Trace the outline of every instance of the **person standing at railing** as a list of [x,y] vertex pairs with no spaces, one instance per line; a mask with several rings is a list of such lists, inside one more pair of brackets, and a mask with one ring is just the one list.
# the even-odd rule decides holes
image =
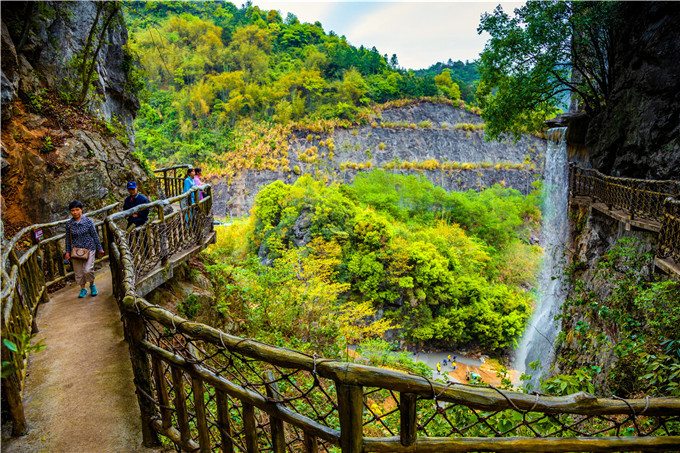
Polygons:
[[[204,183],[202,183],[200,178],[201,174],[201,168],[196,167],[194,170],[195,171],[194,182],[194,186],[200,186]],[[203,199],[203,192],[199,190],[199,201]]]
[[[129,196],[125,198],[123,206],[124,211],[140,205],[150,203],[146,196],[138,192],[137,182],[131,181],[127,183],[127,188]],[[149,209],[146,209],[131,215],[127,218],[128,223],[127,227],[128,229],[140,226],[147,222],[149,213]]]
[[[187,171],[183,186],[183,193],[190,191],[195,185],[194,179],[196,175],[194,168],[188,168]],[[193,193],[188,197],[181,198],[180,205],[181,208],[186,208],[188,205],[188,199],[190,198],[192,206],[195,202],[195,193]],[[185,216],[185,220],[188,228],[191,218],[191,213],[187,213]]]
[[78,201],[72,201],[69,206],[70,213],[72,217],[66,224],[66,231],[65,260],[71,261],[73,268],[76,282],[81,288],[78,298],[84,298],[87,294],[86,283],[89,283],[91,296],[96,296],[98,292],[94,282],[95,277],[94,272],[94,263],[96,251],[103,257],[104,251],[100,241],[93,221],[82,214],[82,204]]
[[[187,170],[183,185],[183,193],[187,193],[190,189],[196,185],[195,182],[196,173],[194,168],[189,168]],[[192,204],[194,201],[194,193],[193,195],[192,193],[191,198]]]

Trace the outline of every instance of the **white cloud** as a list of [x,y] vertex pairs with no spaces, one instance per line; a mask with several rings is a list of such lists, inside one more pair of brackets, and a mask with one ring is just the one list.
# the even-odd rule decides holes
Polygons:
[[[471,2],[441,1],[419,2],[393,1],[351,2],[336,0],[322,2],[302,1],[291,2],[272,0],[256,3],[261,9],[279,9],[284,19],[288,11],[292,12],[303,22],[320,21],[327,32],[332,30],[341,35],[345,35],[350,43],[355,46],[376,47],[381,54],[397,54],[401,67],[414,69],[425,68],[440,61],[455,60],[475,60],[483,49],[488,35],[477,35],[481,13],[492,11],[499,2]],[[501,2],[506,12],[510,12],[523,3]]]

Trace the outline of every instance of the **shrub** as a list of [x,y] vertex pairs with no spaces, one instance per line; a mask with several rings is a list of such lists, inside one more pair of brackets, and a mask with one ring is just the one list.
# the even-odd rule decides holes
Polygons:
[[386,144],[384,142],[380,142],[378,146],[379,150],[385,150],[386,148]]

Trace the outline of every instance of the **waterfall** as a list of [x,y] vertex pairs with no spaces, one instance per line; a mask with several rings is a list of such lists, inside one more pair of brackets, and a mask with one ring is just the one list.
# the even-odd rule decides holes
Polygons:
[[538,389],[541,369],[531,370],[529,364],[535,361],[539,361],[544,372],[548,370],[554,358],[554,342],[560,329],[554,317],[558,314],[566,293],[563,282],[563,270],[565,262],[564,251],[568,236],[568,178],[567,149],[565,136],[566,127],[548,129],[548,142],[546,154],[543,189],[544,193],[541,235],[541,244],[545,251],[538,284],[537,305],[529,322],[516,352],[514,366],[518,371],[532,375],[531,384]]

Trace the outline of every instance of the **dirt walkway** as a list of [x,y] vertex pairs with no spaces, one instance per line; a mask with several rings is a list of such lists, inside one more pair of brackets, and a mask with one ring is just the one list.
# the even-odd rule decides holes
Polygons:
[[39,307],[37,320],[40,331],[35,340],[45,338],[46,349],[30,356],[24,394],[24,404],[29,430],[29,435],[15,439],[3,439],[1,452],[51,452],[78,453],[101,452],[154,452],[141,446],[140,414],[135,393],[127,343],[123,339],[123,331],[118,308],[112,294],[110,274],[107,269],[101,271],[96,278],[99,296],[77,299],[79,287],[71,286],[53,294],[49,303]]

